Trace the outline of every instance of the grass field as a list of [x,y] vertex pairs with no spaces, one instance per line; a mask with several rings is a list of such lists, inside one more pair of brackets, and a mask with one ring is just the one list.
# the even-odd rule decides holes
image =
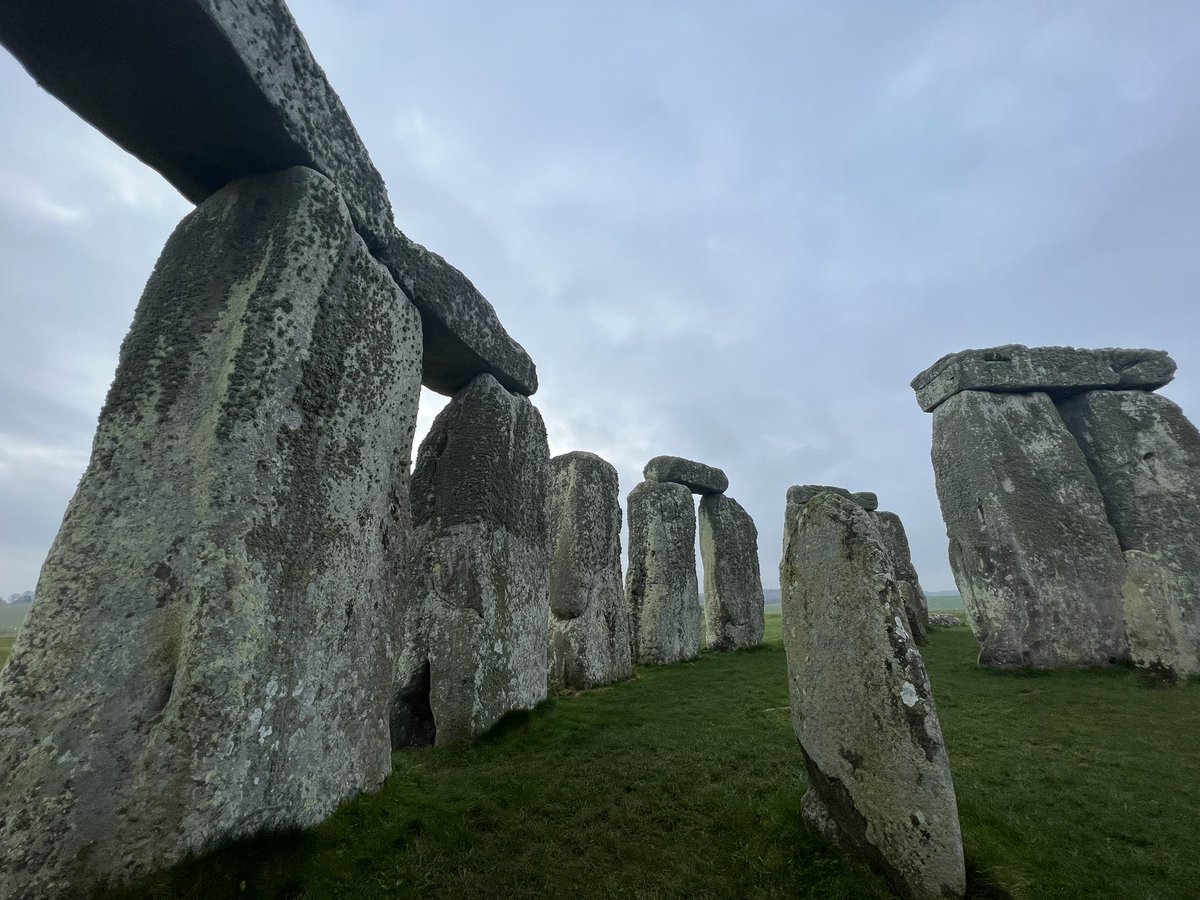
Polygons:
[[32,604],[14,604],[0,603],[0,635],[13,635],[20,629]]
[[14,639],[12,635],[0,635],[0,669],[4,666],[7,661]]
[[[307,832],[282,834],[230,845],[119,896],[304,898],[401,897],[772,897],[869,898],[887,896],[880,882],[837,858],[801,821],[802,761],[790,729],[778,615],[771,615],[765,648],[638,672],[631,682],[557,700],[475,744],[396,754],[394,774],[379,792],[344,805],[328,822]],[[1000,674],[975,667],[976,644],[967,629],[934,630],[926,652],[957,784],[972,897],[1189,899],[1200,897],[1200,683],[1181,689],[1152,688],[1132,671]]]

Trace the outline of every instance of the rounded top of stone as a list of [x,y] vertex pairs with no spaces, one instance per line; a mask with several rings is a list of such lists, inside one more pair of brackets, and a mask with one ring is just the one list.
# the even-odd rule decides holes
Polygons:
[[851,493],[848,489],[834,486],[809,484],[811,485],[794,485],[788,488],[786,498],[788,504],[803,505],[819,494],[829,493],[850,500],[864,510],[872,511],[878,509],[878,499],[876,494],[872,492],[861,492]]
[[721,469],[695,461],[673,456],[658,456],[651,459],[642,471],[646,481],[677,483],[688,487],[694,494],[718,494],[728,490],[729,482],[727,476]]
[[616,470],[614,466],[597,454],[589,451],[576,450],[567,452],[551,457],[550,462],[553,470],[558,471],[564,468],[577,465],[602,470],[611,473],[615,478]]

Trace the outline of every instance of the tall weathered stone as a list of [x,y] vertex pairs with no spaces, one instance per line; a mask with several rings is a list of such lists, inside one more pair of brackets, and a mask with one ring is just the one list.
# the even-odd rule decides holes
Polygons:
[[903,523],[897,514],[880,510],[876,515],[876,525],[891,555],[898,586],[909,625],[909,631],[919,645],[924,644],[929,626],[929,616],[927,600],[912,562],[910,546]]
[[870,514],[845,497],[827,493],[812,499],[787,531],[780,575],[792,721],[804,755],[809,787],[801,803],[806,817],[838,844],[884,876],[898,896],[916,900],[962,896],[965,889],[965,870],[953,782],[930,683],[921,656],[904,627],[904,616],[888,551]]
[[399,701],[394,716],[398,733],[441,744],[481,734],[509,711],[532,708],[547,696],[550,545],[549,532],[549,454],[543,418],[527,398],[509,393],[490,375],[480,375],[458,393],[438,415],[419,450],[412,477],[413,544],[404,656],[399,667]]
[[1127,571],[1123,592],[1123,607],[1131,659],[1136,667],[1146,670],[1165,681],[1183,684],[1188,675],[1200,671],[1181,611],[1181,601],[1190,585],[1178,572],[1153,554],[1138,550],[1129,550],[1124,553]]
[[1002,392],[1040,392],[1061,397],[1093,388],[1156,389],[1173,380],[1176,364],[1163,350],[1111,348],[1089,349],[1066,347],[1029,347],[1013,344],[984,349],[972,349],[946,355],[913,379],[911,385],[923,410],[929,412],[957,392],[971,390]]
[[396,230],[386,189],[343,105],[313,55],[283,0],[171,0],[131,0],[79,3],[66,0],[10,0],[0,6],[0,40],[42,86],[95,127],[164,176],[190,201],[200,202],[233,180],[302,165],[320,171],[337,185],[370,252],[386,265],[417,306],[424,320],[424,384],[448,395],[482,372],[493,374],[507,388],[527,395],[537,391],[536,368],[524,349],[506,333],[490,304],[462,273]]
[[737,501],[723,494],[703,496],[699,506],[699,534],[704,573],[704,597],[706,640],[709,649],[728,650],[756,646],[762,642],[764,626],[764,597],[758,559],[757,530],[751,517]]
[[728,488],[728,478],[721,469],[691,460],[670,456],[659,456],[651,459],[644,468],[643,474],[646,481],[683,484],[694,494],[720,494]]
[[1081,452],[1046,393],[1012,394],[965,391],[951,397],[934,411],[932,456],[939,499],[950,542],[950,562],[973,629],[981,645],[980,664],[1002,667],[1104,666],[1128,658],[1121,602],[1125,565],[1095,480]]
[[695,558],[696,516],[690,491],[685,485],[669,482],[644,481],[634,488],[627,500],[629,527],[629,561],[626,578],[626,595],[631,617],[633,658],[641,664],[664,664],[695,658],[700,648],[700,612]]
[[578,690],[619,681],[632,675],[630,612],[624,596],[620,556],[621,512],[616,468],[593,453],[575,451],[551,458],[550,674],[553,683]]
[[[1161,587],[1173,585],[1174,601],[1182,628],[1180,651],[1191,652],[1190,670],[1200,669],[1200,434],[1175,403],[1163,396],[1142,391],[1092,391],[1058,402],[1059,413],[1081,448],[1103,496],[1107,514],[1123,550],[1147,553],[1163,573],[1153,581]],[[1166,598],[1159,592],[1134,591],[1130,596]],[[1159,612],[1164,619],[1171,613],[1165,608]]]
[[386,271],[369,256],[334,185],[313,170],[296,169],[228,186],[187,216],[167,243],[142,297],[99,423],[91,460],[40,575],[35,605],[0,680],[0,896],[85,896],[97,880],[121,881],[233,837],[261,829],[314,825],[354,793],[378,785],[391,769],[388,718],[395,640],[390,612],[408,532],[408,466],[420,381],[420,319]]

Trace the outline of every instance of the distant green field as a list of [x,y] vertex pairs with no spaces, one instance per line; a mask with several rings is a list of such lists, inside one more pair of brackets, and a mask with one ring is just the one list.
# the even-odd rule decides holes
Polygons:
[[0,603],[0,635],[16,633],[23,623],[32,604],[14,604]]
[[963,600],[959,594],[950,595],[928,596],[927,601],[928,609],[933,612],[962,611],[964,608]]
[[0,635],[0,668],[3,668],[7,661],[9,656],[14,639],[12,636],[6,636]]

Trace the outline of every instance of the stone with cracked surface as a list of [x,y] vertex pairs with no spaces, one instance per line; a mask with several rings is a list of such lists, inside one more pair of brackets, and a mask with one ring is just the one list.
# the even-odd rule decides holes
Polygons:
[[631,618],[632,654],[636,662],[649,665],[666,664],[694,658],[699,654],[701,629],[695,553],[696,517],[691,492],[685,485],[672,482],[644,481],[634,488],[626,500],[629,528],[626,596]]
[[1128,659],[1121,600],[1125,566],[1116,534],[1106,518],[1104,502],[1084,455],[1063,423],[1049,395],[963,391],[934,410],[932,457],[938,496],[950,543],[950,562],[972,628],[981,645],[980,664],[1004,668],[1098,666],[1115,664]]
[[1138,550],[1129,550],[1124,553],[1127,569],[1123,592],[1123,606],[1131,659],[1135,666],[1149,672],[1164,681],[1182,685],[1188,676],[1200,671],[1181,609],[1182,601],[1192,583],[1182,578],[1177,570],[1153,554]]
[[439,413],[418,452],[412,476],[413,534],[403,653],[398,670],[397,733],[412,737],[411,744],[432,740],[439,745],[480,735],[510,711],[530,709],[547,696],[548,664],[550,541],[549,522],[550,456],[542,417],[527,397],[511,394],[489,374],[476,377]]
[[670,456],[658,456],[650,460],[643,469],[645,481],[681,484],[687,486],[692,493],[704,495],[723,493],[728,487],[728,478],[721,469],[688,459]]
[[0,682],[0,896],[87,896],[98,881],[119,883],[231,839],[263,829],[313,826],[354,793],[376,787],[390,771],[388,712],[396,637],[389,611],[408,531],[408,464],[420,386],[421,320],[385,270],[370,257],[334,184],[309,169],[296,169],[229,185],[188,215],[169,239],[141,299],[100,419],[90,462],[41,573],[36,601]]
[[959,391],[1041,392],[1060,397],[1096,388],[1153,390],[1173,380],[1176,367],[1174,360],[1163,350],[1115,348],[1089,349],[1066,347],[1030,347],[1014,344],[982,349],[972,349],[946,355],[913,379],[911,385],[923,410],[929,412]]
[[898,584],[909,625],[909,631],[919,645],[924,645],[929,625],[929,616],[927,600],[911,558],[911,551],[905,528],[899,516],[893,512],[879,511],[876,515],[876,525],[890,552]]
[[965,890],[965,869],[954,787],[931,685],[920,653],[908,635],[889,553],[871,514],[844,496],[826,492],[808,502],[786,532],[780,578],[792,721],[806,765],[809,787],[801,802],[805,817],[848,853],[880,873],[899,896],[919,900],[962,896]]
[[632,675],[629,610],[624,593],[621,568],[621,511],[616,468],[594,453],[574,451],[551,458],[550,678],[553,684],[578,690],[616,682]]
[[710,650],[732,650],[755,646],[762,642],[764,626],[764,598],[758,556],[757,530],[752,518],[735,499],[723,494],[703,496],[699,505],[699,536],[704,575],[704,598],[706,642]]

